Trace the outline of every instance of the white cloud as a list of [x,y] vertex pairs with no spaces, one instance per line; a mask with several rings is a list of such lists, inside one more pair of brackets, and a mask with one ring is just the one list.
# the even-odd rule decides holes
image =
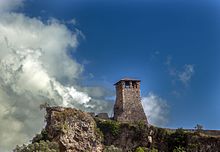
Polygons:
[[21,6],[22,6],[24,0],[0,0],[0,12],[10,11],[15,9]]
[[184,65],[183,71],[180,71],[178,74],[179,79],[183,84],[187,86],[191,79],[195,71],[194,70],[194,66],[189,64],[185,64],[187,65]]
[[[43,127],[44,121],[43,122],[44,117],[42,113],[39,109],[39,105],[46,101],[53,105],[59,105],[79,108],[83,110],[98,111],[111,111],[112,103],[103,101],[105,92],[101,89],[97,89],[96,87],[89,89],[75,85],[84,70],[83,66],[71,58],[68,54],[69,48],[75,49],[78,44],[77,40],[78,32],[74,33],[69,30],[65,25],[54,19],[44,23],[40,19],[26,17],[25,15],[16,13],[6,13],[6,12],[0,16],[0,99],[0,150],[5,152],[10,151],[18,144],[22,144],[27,142]],[[93,99],[91,94],[96,91],[96,94]]]
[[167,103],[166,100],[163,99],[155,94],[151,92],[147,96],[142,98],[142,104],[146,115],[148,119],[149,123],[158,126],[165,125],[168,121],[168,114],[169,108]]
[[[77,78],[82,71],[83,71],[83,67],[79,64],[67,56],[66,49],[69,47],[76,47],[78,43],[77,40],[77,34],[72,33],[62,24],[57,21],[52,20],[47,24],[42,23],[40,20],[33,18],[32,19],[24,16],[21,14],[8,14],[0,17],[1,22],[0,29],[2,38],[6,39],[9,46],[14,49],[29,49],[38,50],[42,52],[40,59],[45,68],[51,76],[56,76],[56,79],[60,80],[64,78],[69,79]],[[7,51],[1,51],[0,55],[1,55]]]
[[0,143],[1,151],[6,151],[14,147],[15,143],[20,144],[29,138],[34,135],[34,133],[42,127],[43,117],[38,108],[41,103],[48,101],[53,104],[66,106],[79,107],[86,107],[86,105],[91,99],[88,94],[77,90],[74,86],[68,86],[63,84],[62,81],[73,83],[79,76],[83,70],[82,66],[67,55],[67,51],[69,47],[73,48],[77,46],[77,35],[68,30],[66,27],[58,22],[51,22],[47,24],[42,23],[40,20],[28,18],[21,14],[9,13],[0,16],[0,74],[0,103],[2,112],[0,119],[1,122],[0,127]]
[[70,31],[62,22],[52,18],[45,23],[36,18],[30,18],[22,14],[10,12],[23,5],[23,0],[0,0],[0,74],[0,147],[0,151],[8,152],[18,144],[19,145],[28,142],[35,134],[41,130],[44,124],[44,114],[39,110],[39,106],[41,103],[48,102],[52,105],[58,105],[74,107],[84,110],[98,112],[111,112],[113,106],[112,102],[108,102],[103,98],[110,92],[98,87],[90,87],[90,88],[77,85],[84,69],[83,65],[78,63],[68,55],[69,51],[74,49],[78,46],[77,36],[85,37],[81,31],[77,29],[74,30],[75,32]]
[[[0,18],[1,22],[0,25],[0,29],[1,35],[0,40],[1,44],[0,52],[1,66],[0,68],[2,75],[0,76],[4,85],[13,85],[12,90],[17,93],[23,93],[26,91],[30,91],[33,93],[37,93],[46,94],[53,97],[55,93],[63,97],[64,93],[67,100],[66,93],[68,92],[76,92],[73,87],[64,87],[58,82],[64,80],[68,82],[75,79],[79,77],[83,69],[83,67],[75,61],[70,58],[67,54],[67,47],[76,47],[77,45],[76,35],[72,33],[63,25],[56,22],[52,22],[47,25],[36,19],[31,19],[20,14],[8,14]],[[83,98],[82,103],[85,103],[89,101],[89,97],[85,97],[87,98]],[[67,97],[75,98],[72,93]],[[77,94],[82,97],[81,93]],[[86,94],[83,96],[87,96]]]
[[169,66],[171,65],[172,57],[173,56],[167,56],[165,63],[168,67]]
[[168,56],[166,60],[165,65],[167,65],[169,74],[171,76],[174,78],[172,81],[174,83],[177,81],[181,82],[184,86],[188,86],[195,72],[195,70],[194,65],[190,64],[185,64],[182,69],[178,69],[174,66],[172,64],[172,57],[170,56]]
[[74,18],[66,22],[69,24],[76,25],[77,23],[76,19]]

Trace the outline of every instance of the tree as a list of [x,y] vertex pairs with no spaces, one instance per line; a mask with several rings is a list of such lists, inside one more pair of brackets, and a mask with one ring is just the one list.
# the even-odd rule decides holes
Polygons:
[[199,131],[203,130],[203,126],[199,124],[197,124],[194,128],[198,131]]

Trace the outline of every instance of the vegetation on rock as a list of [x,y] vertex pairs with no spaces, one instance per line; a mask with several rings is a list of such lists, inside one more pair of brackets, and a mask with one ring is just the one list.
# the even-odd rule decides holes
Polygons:
[[119,148],[114,146],[115,145],[110,145],[112,146],[106,146],[104,150],[104,152],[122,152],[122,149]]
[[60,152],[58,143],[54,142],[46,141],[40,140],[42,141],[32,143],[32,144],[27,145],[17,146],[16,147],[13,151],[14,152]]
[[39,142],[43,140],[43,141],[47,141],[48,139],[48,135],[45,129],[43,129],[40,134],[36,134],[36,136],[32,139],[32,143],[34,143]]
[[32,139],[32,143],[28,145],[17,146],[14,150],[14,152],[54,152],[77,151],[106,152],[120,152],[124,151],[133,152],[156,152],[160,151],[167,152],[194,152],[198,151],[202,152],[217,151],[220,149],[220,141],[219,137],[213,137],[204,134],[202,127],[197,125],[197,130],[194,132],[187,131],[181,128],[175,130],[160,128],[152,126],[148,126],[145,122],[139,121],[132,123],[122,123],[112,120],[106,120],[97,118],[93,119],[90,115],[79,110],[69,108],[55,107],[46,107],[47,112],[46,119],[47,124],[45,129],[44,129]]
[[120,123],[116,121],[112,120],[100,120],[96,119],[97,127],[101,129],[100,130],[104,133],[110,133],[114,136],[117,136],[120,132]]
[[142,147],[138,147],[135,151],[136,152],[145,152],[143,148]]
[[168,136],[167,140],[168,138],[167,142],[168,142],[169,151],[173,151],[175,148],[176,150],[178,146],[178,148],[181,147],[186,147],[187,145],[187,133],[181,128],[178,129],[173,133],[169,136]]
[[177,147],[172,151],[175,152],[186,152],[185,148],[183,147]]

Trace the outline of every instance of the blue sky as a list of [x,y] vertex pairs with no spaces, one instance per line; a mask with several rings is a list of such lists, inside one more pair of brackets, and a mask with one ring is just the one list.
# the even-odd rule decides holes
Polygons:
[[[71,53],[72,58],[84,66],[84,71],[80,83],[84,86],[103,86],[114,92],[113,84],[119,79],[125,76],[139,78],[142,82],[141,90],[143,98],[152,92],[164,100],[169,107],[168,123],[164,126],[169,127],[177,127],[192,128],[198,123],[203,125],[206,129],[220,129],[220,121],[218,121],[220,113],[219,93],[220,87],[220,72],[219,68],[220,62],[220,47],[219,42],[220,38],[219,7],[219,3],[213,1],[195,2],[180,1],[176,2],[172,1],[167,1],[163,2],[159,1],[96,1],[90,2],[86,0],[82,1],[60,0],[31,0],[25,2],[23,7],[17,10],[32,18],[36,17],[46,22],[48,19],[53,18],[60,20],[71,30],[76,31],[76,27],[82,33],[79,39],[79,45],[74,52]],[[68,21],[74,20],[74,25]],[[190,72],[189,66],[192,68]]]
[[[61,20],[71,29],[77,28],[82,32],[76,52],[72,52],[72,57],[80,63],[84,65],[85,70],[81,82],[84,85],[99,85],[104,86],[114,91],[113,83],[125,76],[134,77],[142,80],[142,96],[146,96],[150,91],[165,99],[169,107],[169,120],[165,127],[177,127],[192,128],[198,123],[203,125],[206,129],[220,129],[220,123],[219,119],[220,111],[220,96],[219,92],[220,88],[220,72],[219,68],[220,62],[220,26],[219,22],[220,16],[219,7],[219,3],[212,1],[202,3],[182,1],[175,2],[171,1],[162,2],[158,1],[154,2],[150,1],[104,1],[106,2],[96,1],[90,2],[88,1],[52,0],[42,1],[28,1],[20,11],[30,17],[39,17],[43,20],[54,18]],[[189,77],[185,81],[180,79],[180,74],[186,72],[186,65],[192,66],[193,71],[189,72]],[[66,23],[73,19],[75,20],[75,25]]]
[[41,131],[45,127],[44,112],[39,110],[39,105],[47,102],[52,106],[74,107],[85,111],[100,112],[108,112],[112,117],[115,94],[114,83],[124,77],[131,77],[141,80],[141,91],[143,107],[150,123],[156,126],[174,128],[192,128],[199,124],[203,125],[205,129],[220,129],[219,117],[220,113],[219,93],[220,87],[220,72],[219,68],[220,62],[220,19],[219,2],[215,0],[188,1],[184,0],[108,0],[104,1],[94,0],[0,0],[0,112],[0,151],[9,152],[17,145],[21,145],[30,141],[36,133]]

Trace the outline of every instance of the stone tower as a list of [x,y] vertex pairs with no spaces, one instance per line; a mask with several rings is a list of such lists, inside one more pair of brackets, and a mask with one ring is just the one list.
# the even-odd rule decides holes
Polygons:
[[141,103],[140,90],[140,80],[132,79],[128,78],[124,78],[114,84],[116,88],[116,101],[114,107],[114,119],[121,122],[127,122],[144,121],[145,123],[149,123],[147,121],[147,118],[145,114]]

